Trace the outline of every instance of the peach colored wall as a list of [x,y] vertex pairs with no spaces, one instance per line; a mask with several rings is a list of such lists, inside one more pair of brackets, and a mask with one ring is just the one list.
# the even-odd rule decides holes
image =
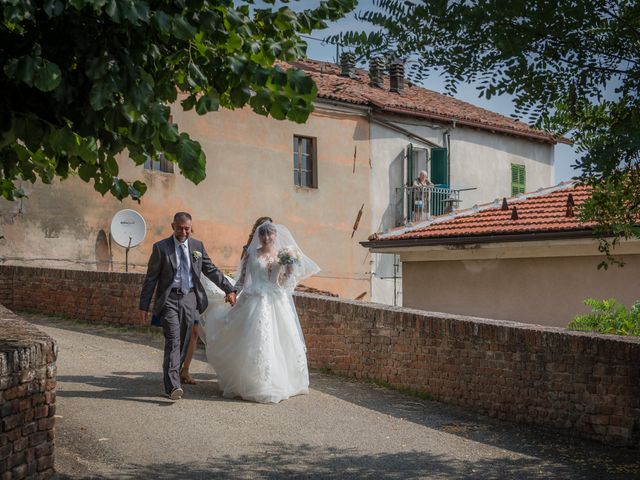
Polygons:
[[533,324],[564,327],[578,314],[590,312],[583,304],[584,299],[591,297],[598,299],[615,298],[628,306],[640,298],[640,255],[628,255],[622,257],[627,264],[624,268],[612,267],[605,271],[596,269],[603,256],[482,260],[403,262],[403,305],[410,308],[515,321]]
[[[129,253],[130,271],[144,271],[152,243],[171,234],[170,224],[173,213],[179,210],[189,211],[194,217],[194,237],[201,239],[216,264],[228,270],[234,270],[250,228],[257,217],[267,215],[288,226],[304,251],[320,265],[322,273],[305,283],[351,299],[369,290],[367,251],[358,244],[369,235],[369,149],[368,124],[365,118],[333,113],[314,113],[304,125],[261,117],[248,110],[222,111],[201,116],[178,109],[173,112],[174,120],[202,144],[207,156],[207,178],[196,187],[178,173],[174,175],[145,171],[124,157],[120,161],[122,177],[128,180],[144,179],[149,188],[140,205],[132,201],[119,202],[107,196],[103,198],[89,185],[76,178],[49,185],[25,185],[30,196],[21,203],[0,201],[0,234],[6,237],[0,241],[0,255],[7,263],[95,269],[95,241],[101,228],[108,234],[112,214],[123,208],[132,208],[140,212],[147,222],[148,233],[143,243]],[[292,143],[294,134],[317,137],[319,189],[296,188],[293,183]],[[124,250],[116,245],[112,249],[116,270],[123,270]],[[359,229],[351,239],[354,221],[363,203],[365,207]]]

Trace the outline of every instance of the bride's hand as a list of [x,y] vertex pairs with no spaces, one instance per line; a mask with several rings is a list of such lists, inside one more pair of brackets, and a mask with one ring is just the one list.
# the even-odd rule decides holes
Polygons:
[[225,297],[225,302],[229,303],[232,307],[236,304],[236,292],[229,292]]

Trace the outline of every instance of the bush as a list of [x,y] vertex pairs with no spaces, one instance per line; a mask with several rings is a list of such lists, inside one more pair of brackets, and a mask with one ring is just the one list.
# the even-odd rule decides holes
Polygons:
[[589,298],[583,302],[592,308],[592,312],[585,315],[578,315],[569,323],[568,328],[573,330],[588,331],[594,331],[599,333],[623,335],[634,336],[640,336],[640,300],[636,301],[629,310],[623,305],[618,303],[614,298],[600,301]]

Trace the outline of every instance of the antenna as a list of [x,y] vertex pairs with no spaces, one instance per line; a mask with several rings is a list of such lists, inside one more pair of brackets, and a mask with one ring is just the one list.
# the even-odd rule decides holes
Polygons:
[[128,255],[130,248],[137,246],[143,241],[146,233],[146,224],[143,217],[137,212],[131,209],[123,209],[114,215],[111,223],[110,234],[114,241],[119,245],[125,248],[125,271],[128,272]]

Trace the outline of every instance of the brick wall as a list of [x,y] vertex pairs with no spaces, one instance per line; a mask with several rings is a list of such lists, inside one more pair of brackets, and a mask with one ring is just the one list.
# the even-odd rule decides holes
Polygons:
[[61,315],[90,322],[109,324],[135,325],[140,323],[138,312],[139,296],[144,275],[137,273],[119,273],[23,267],[19,266],[0,266],[0,293],[0,303],[15,311],[36,312],[54,315]]
[[[306,294],[296,294],[296,303],[306,339],[310,366],[317,368],[328,368],[337,373],[360,378],[382,380],[396,387],[404,387],[430,393],[437,400],[462,406],[501,419],[536,425],[616,445],[640,447],[640,339],[573,332],[562,329],[404,309]],[[138,322],[137,305],[143,275],[54,270],[0,266],[0,282],[11,281],[13,285],[9,293],[0,288],[0,294],[12,299],[14,309],[63,314],[86,321],[134,325]]]
[[54,475],[54,427],[56,374],[55,363],[57,348],[55,342],[48,336],[0,305],[0,479],[48,478]]
[[383,380],[396,387],[405,387],[429,393],[439,401],[463,406],[500,419],[542,426],[614,445],[640,447],[640,339],[573,332],[564,329],[435,313],[303,295],[297,295],[296,304],[306,338],[310,365],[316,368],[328,368],[337,373],[359,378]]

